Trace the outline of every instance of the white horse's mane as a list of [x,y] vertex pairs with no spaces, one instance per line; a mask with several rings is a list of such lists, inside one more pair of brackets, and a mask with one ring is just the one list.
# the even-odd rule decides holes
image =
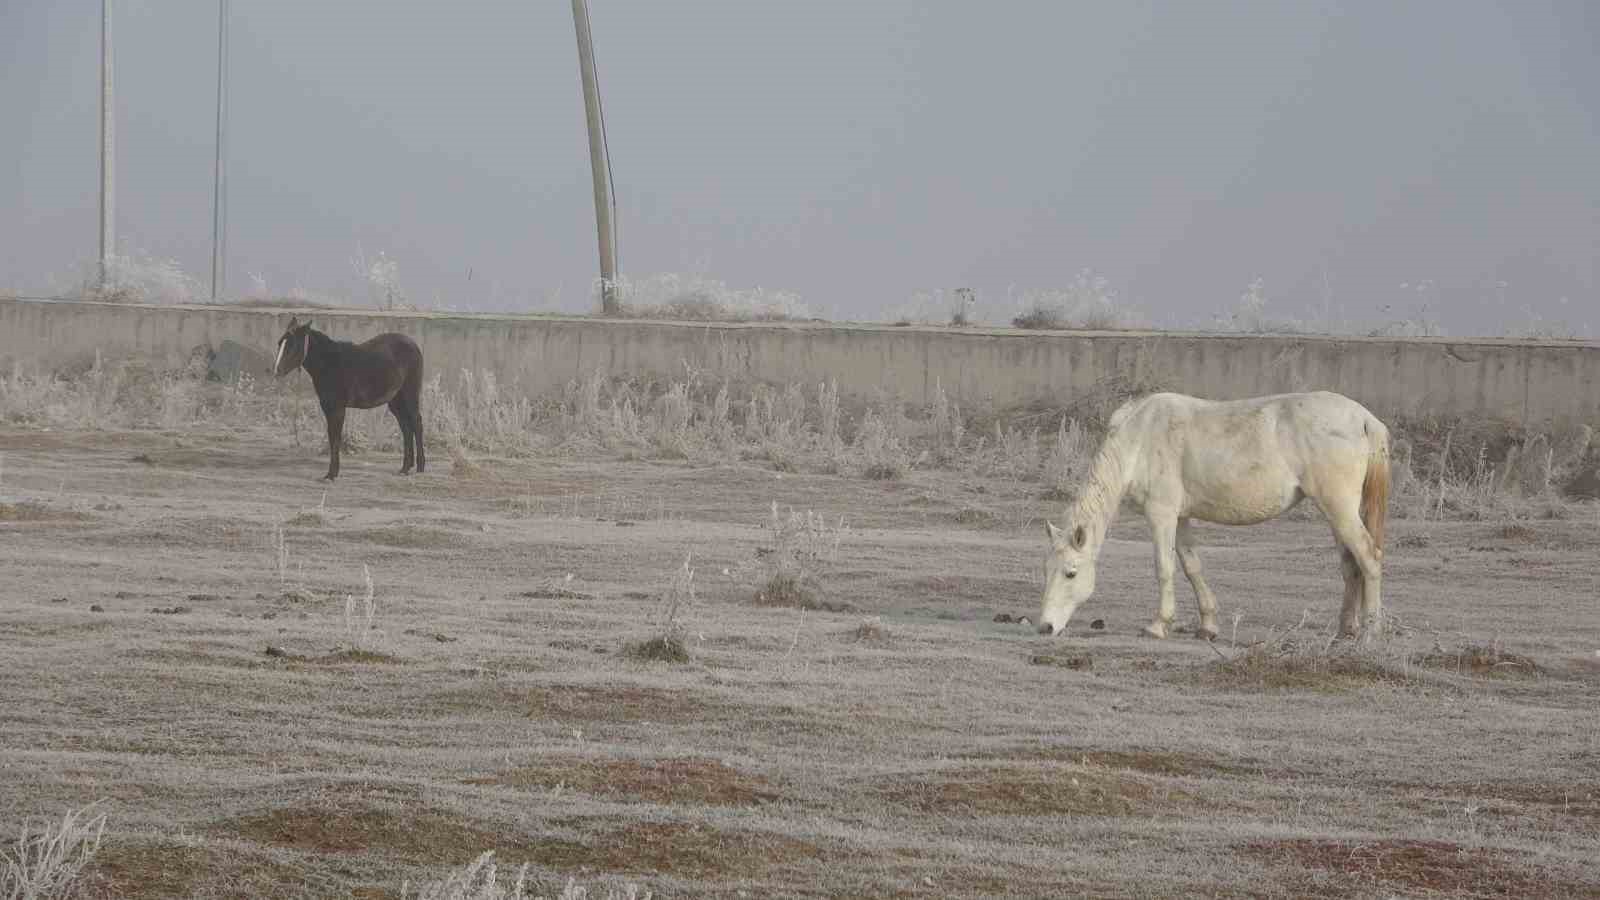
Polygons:
[[1108,431],[1091,464],[1090,470],[1080,486],[1077,497],[1069,509],[1066,518],[1070,529],[1080,525],[1090,527],[1089,542],[1097,548],[1118,510],[1127,486],[1126,466],[1136,437],[1121,427],[1136,407],[1148,398],[1140,398],[1124,404],[1113,413],[1108,422]]

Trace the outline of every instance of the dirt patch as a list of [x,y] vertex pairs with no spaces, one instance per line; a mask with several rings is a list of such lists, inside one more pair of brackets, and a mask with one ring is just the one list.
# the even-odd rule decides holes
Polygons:
[[659,759],[600,759],[568,756],[550,758],[489,777],[468,780],[471,784],[542,788],[565,787],[591,796],[663,804],[691,804],[725,806],[745,806],[776,801],[778,797],[765,779],[710,759],[690,757]]
[[92,519],[87,514],[71,510],[56,509],[41,503],[25,502],[15,504],[0,503],[0,522],[84,521]]
[[81,896],[92,898],[161,898],[207,896],[303,897],[311,872],[296,865],[206,847],[157,844],[106,843],[83,872]]
[[1115,772],[1083,767],[1056,767],[1045,769],[994,767],[972,767],[908,775],[876,788],[871,792],[882,798],[929,814],[983,814],[1016,816],[1059,815],[1129,816],[1170,809],[1194,799],[1189,794]]
[[1374,890],[1388,892],[1399,890],[1479,897],[1526,898],[1592,896],[1597,885],[1582,885],[1559,879],[1508,854],[1437,841],[1388,839],[1365,842],[1350,842],[1308,838],[1251,842],[1242,849],[1245,854],[1281,864],[1294,880],[1316,885],[1318,895],[1349,896],[1363,896]]
[[1539,676],[1543,671],[1532,658],[1492,646],[1480,645],[1469,645],[1452,651],[1439,648],[1414,656],[1412,662],[1416,665],[1458,673],[1489,677],[1505,677],[1522,678]]

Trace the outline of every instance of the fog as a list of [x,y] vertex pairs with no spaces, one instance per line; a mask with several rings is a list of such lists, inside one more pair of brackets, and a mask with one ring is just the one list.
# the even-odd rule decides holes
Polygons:
[[[616,197],[623,274],[699,273],[737,287],[795,291],[813,315],[852,320],[894,319],[917,293],[973,288],[980,320],[1008,322],[1023,292],[1065,287],[1087,269],[1104,278],[1118,305],[1161,327],[1205,326],[1229,311],[1257,278],[1268,315],[1318,329],[1361,332],[1405,320],[1455,335],[1548,332],[1591,336],[1600,323],[1596,260],[1600,237],[1600,6],[1591,2],[1205,3],[746,2],[590,0]],[[598,267],[588,149],[569,3],[234,0],[230,5],[227,292],[373,300],[361,267],[384,253],[408,302],[466,310],[587,311]],[[100,4],[3,0],[0,20],[0,287],[27,296],[64,292],[97,251]],[[215,0],[119,0],[114,7],[118,253],[174,260],[209,293],[218,6]]]

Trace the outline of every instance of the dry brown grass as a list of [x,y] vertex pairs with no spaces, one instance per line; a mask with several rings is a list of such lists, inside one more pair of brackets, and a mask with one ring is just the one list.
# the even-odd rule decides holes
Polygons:
[[1217,661],[1208,667],[1206,677],[1210,684],[1233,691],[1279,690],[1286,691],[1338,692],[1355,690],[1377,684],[1403,685],[1411,682],[1412,676],[1384,656],[1352,647],[1330,647],[1325,650],[1285,649],[1262,645]]
[[[607,823],[593,831],[587,831],[581,841],[543,841],[532,861],[563,872],[589,868],[612,872],[646,873],[690,880],[749,879],[807,862],[820,862],[845,856],[841,851],[831,854],[819,843],[764,831],[720,828],[701,823],[640,821],[617,826]],[[563,823],[587,829],[592,823],[586,819]]]
[[209,847],[193,843],[128,839],[104,847],[85,874],[81,895],[92,900],[119,898],[130,900],[164,900],[168,898],[223,896],[286,897],[303,894],[316,873],[312,866],[287,862],[264,853]]
[[524,788],[563,788],[602,798],[633,802],[725,806],[750,806],[774,802],[780,798],[764,777],[748,773],[715,760],[693,757],[642,759],[609,759],[566,755],[550,757],[487,777],[469,779],[469,783]]
[[1376,892],[1417,892],[1426,896],[1459,896],[1508,898],[1560,898],[1592,896],[1594,885],[1574,882],[1541,870],[1530,854],[1511,854],[1434,840],[1394,839],[1366,841],[1343,841],[1319,839],[1283,839],[1250,842],[1243,849],[1244,854],[1274,863],[1285,887],[1331,897],[1364,897]]
[[1146,779],[1106,769],[1072,766],[1027,767],[1009,766],[986,766],[932,771],[899,776],[871,787],[874,797],[924,813],[943,815],[1060,816],[1132,816],[1171,812],[1195,799],[1181,790]]
[[1219,775],[1253,775],[1262,772],[1263,763],[1227,757],[1211,757],[1183,751],[1138,749],[1116,750],[1095,749],[1062,745],[1017,746],[1004,752],[982,754],[983,758],[1014,760],[1054,761],[1074,763],[1080,766],[1119,769],[1166,777],[1207,777]]
[[360,853],[374,850],[431,864],[462,864],[476,857],[483,848],[499,846],[512,855],[536,851],[537,844],[531,837],[509,841],[505,826],[479,826],[436,811],[412,807],[394,810],[370,807],[315,805],[280,807],[215,823],[211,829],[214,833],[263,845],[271,845],[319,855]]

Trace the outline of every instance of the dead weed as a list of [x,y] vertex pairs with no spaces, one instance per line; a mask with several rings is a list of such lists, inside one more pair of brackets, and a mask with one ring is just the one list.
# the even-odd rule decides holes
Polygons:
[[1517,678],[1536,677],[1544,671],[1532,658],[1508,651],[1496,645],[1467,644],[1453,651],[1437,646],[1429,651],[1415,655],[1411,660],[1415,665],[1457,673],[1489,677],[1510,677]]
[[787,573],[781,573],[771,576],[753,598],[756,605],[842,613],[854,611],[854,607],[847,603],[831,603],[820,598],[820,587],[814,579],[802,577]]
[[678,664],[691,662],[691,655],[684,641],[676,635],[660,635],[629,646],[626,651],[628,656],[637,660],[649,662],[662,662]]

